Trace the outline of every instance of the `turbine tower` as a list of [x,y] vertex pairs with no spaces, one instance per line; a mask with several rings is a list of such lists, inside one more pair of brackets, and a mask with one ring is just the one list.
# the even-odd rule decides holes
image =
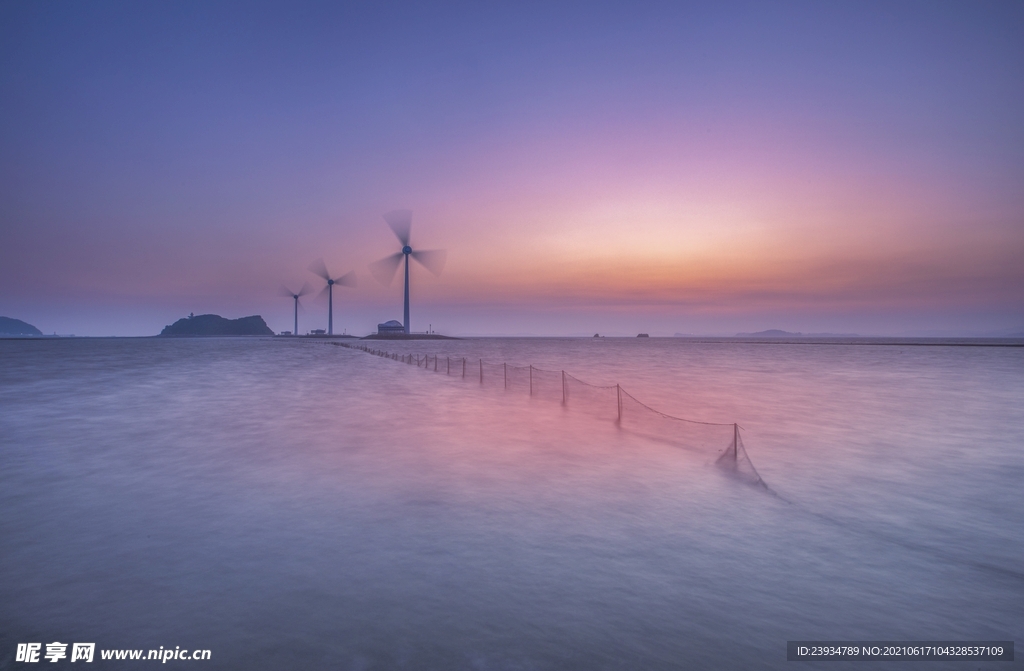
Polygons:
[[384,285],[390,285],[399,266],[404,258],[405,266],[404,301],[404,333],[411,333],[410,327],[409,270],[409,258],[411,257],[436,276],[442,272],[447,253],[443,250],[413,250],[410,239],[412,211],[403,209],[389,212],[382,215],[402,246],[401,251],[371,264],[370,268],[375,277]]
[[348,287],[355,287],[357,284],[357,278],[353,270],[342,276],[334,279],[330,274],[322,258],[314,262],[309,266],[309,270],[326,281],[326,285],[319,295],[320,296],[327,294],[329,303],[328,324],[328,335],[333,335],[333,286],[336,285]]
[[293,298],[294,302],[294,329],[292,333],[294,336],[298,336],[298,319],[297,315],[299,307],[299,301],[300,297],[309,293],[310,289],[308,283],[304,283],[298,292],[294,292],[284,285],[281,288],[283,295]]

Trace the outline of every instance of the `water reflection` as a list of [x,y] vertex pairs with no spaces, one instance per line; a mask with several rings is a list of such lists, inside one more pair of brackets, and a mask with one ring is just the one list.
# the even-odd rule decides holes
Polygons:
[[340,667],[345,668],[782,668],[787,638],[1021,638],[1024,587],[1014,572],[1024,549],[1022,507],[1015,485],[1024,473],[1023,359],[1019,351],[698,345],[655,340],[475,340],[408,344],[407,351],[563,368],[594,384],[620,384],[646,403],[674,415],[743,424],[747,447],[765,479],[794,505],[737,483],[712,465],[713,458],[618,429],[614,420],[573,411],[546,399],[489,388],[338,347],[295,341],[61,341],[0,343],[0,447],[0,528],[8,549],[0,555],[0,644],[5,652],[24,640],[96,640],[99,647],[193,646],[212,649],[216,668]]

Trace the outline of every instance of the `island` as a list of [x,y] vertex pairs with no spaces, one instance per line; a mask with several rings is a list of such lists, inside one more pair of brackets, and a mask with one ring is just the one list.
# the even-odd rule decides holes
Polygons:
[[748,338],[842,338],[861,337],[857,334],[851,333],[813,333],[789,332],[778,329],[770,329],[753,333],[737,333],[735,337]]
[[165,337],[225,336],[274,336],[273,332],[259,315],[255,315],[236,319],[228,319],[215,314],[191,315],[178,320],[172,324],[165,327],[159,335]]
[[36,327],[21,320],[2,316],[0,316],[0,336],[43,336],[42,332]]

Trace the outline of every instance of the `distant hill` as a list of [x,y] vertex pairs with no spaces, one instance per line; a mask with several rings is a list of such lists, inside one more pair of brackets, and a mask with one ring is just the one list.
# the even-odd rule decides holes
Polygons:
[[213,314],[184,317],[163,329],[159,336],[270,336],[274,335],[273,331],[268,327],[262,317],[257,315],[234,319],[229,319]]
[[0,335],[22,335],[39,336],[43,335],[39,329],[32,325],[20,320],[12,318],[0,316]]
[[799,332],[789,332],[777,329],[770,329],[768,330],[752,333],[737,333],[735,337],[761,337],[766,338],[789,337],[860,337],[856,334],[848,333],[810,333],[806,334]]
[[798,337],[802,336],[802,333],[796,332],[789,332],[777,329],[771,329],[752,333],[737,333],[735,337]]

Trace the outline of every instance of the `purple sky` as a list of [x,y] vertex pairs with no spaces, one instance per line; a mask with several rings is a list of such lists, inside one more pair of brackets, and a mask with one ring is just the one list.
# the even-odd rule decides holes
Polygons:
[[[364,334],[386,319],[401,319],[401,285],[379,286],[366,265],[398,249],[381,215],[400,206],[414,210],[413,243],[449,250],[441,278],[414,267],[412,327],[456,334],[726,334],[770,328],[874,334],[993,335],[1024,331],[1024,7],[1023,3],[672,3],[604,8],[595,3],[401,4],[10,2],[0,6],[0,312],[51,333],[149,335],[188,313],[261,314],[275,331],[291,328],[291,305],[277,287],[318,281],[305,268],[319,256],[338,274],[355,269],[361,285],[335,294],[335,329]],[[299,329],[326,327],[326,305],[309,298]]]

